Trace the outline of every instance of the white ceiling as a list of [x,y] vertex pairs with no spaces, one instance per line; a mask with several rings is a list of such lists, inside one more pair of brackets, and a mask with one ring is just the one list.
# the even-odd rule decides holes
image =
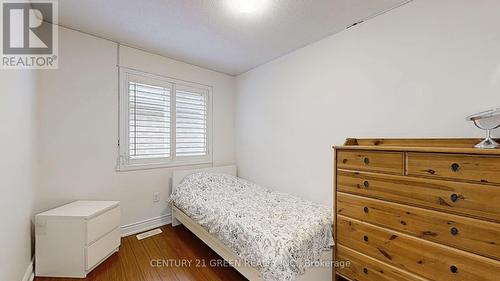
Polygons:
[[227,0],[65,0],[59,2],[59,21],[60,25],[110,39],[130,46],[134,46],[151,52],[232,75],[237,75],[289,52],[339,31],[351,24],[400,4],[406,0],[266,0],[270,3],[267,8],[259,13],[251,14],[236,13],[227,6]]

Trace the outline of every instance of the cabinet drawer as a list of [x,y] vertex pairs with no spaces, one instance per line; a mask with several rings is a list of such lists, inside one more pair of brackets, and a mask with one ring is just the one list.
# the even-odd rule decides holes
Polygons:
[[413,235],[427,240],[436,242],[472,252],[485,256],[493,258],[500,259],[500,224],[469,218],[413,207],[372,199],[342,193],[338,193],[337,202],[337,210],[338,214],[346,216]]
[[439,180],[389,175],[384,175],[362,172],[337,171],[337,191],[355,194],[390,201],[438,210],[468,216],[500,222],[500,187],[478,184],[455,182]]
[[447,154],[416,153],[408,153],[407,158],[408,164],[407,171],[408,175],[419,176],[423,176],[473,181],[484,183],[500,184],[500,157],[490,156],[465,155]]
[[120,243],[120,234],[119,228],[115,229],[91,245],[85,250],[87,251],[86,258],[86,271],[92,268],[101,261],[113,252],[117,248],[119,247]]
[[338,273],[351,279],[351,280],[368,281],[421,281],[426,279],[421,278],[404,271],[388,265],[341,245],[337,245],[337,260],[342,261],[349,261],[350,263],[348,267],[336,269]]
[[394,232],[390,230],[368,224],[342,216],[338,216],[337,235],[338,243],[372,257],[388,264],[402,268],[426,278],[434,280],[479,281],[497,281],[500,267],[500,262],[495,260],[483,257],[466,252],[454,249],[407,235]]
[[91,219],[87,223],[87,245],[92,243],[107,233],[119,226],[120,222],[120,210],[119,206],[109,210]]
[[337,153],[337,167],[341,169],[374,171],[398,174],[403,174],[404,171],[403,167],[404,161],[403,153],[397,152],[387,152],[365,151],[359,151],[339,150]]

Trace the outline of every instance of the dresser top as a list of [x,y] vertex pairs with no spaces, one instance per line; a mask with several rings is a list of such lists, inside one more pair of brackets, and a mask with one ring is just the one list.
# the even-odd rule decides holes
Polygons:
[[119,205],[119,201],[77,201],[55,208],[36,215],[39,216],[51,216],[70,217],[89,218],[113,208]]
[[479,154],[486,155],[500,155],[500,149],[478,149],[473,147],[483,139],[476,138],[394,138],[347,138],[343,146],[334,146],[335,149],[354,150],[367,150],[390,151],[426,152],[443,153]]

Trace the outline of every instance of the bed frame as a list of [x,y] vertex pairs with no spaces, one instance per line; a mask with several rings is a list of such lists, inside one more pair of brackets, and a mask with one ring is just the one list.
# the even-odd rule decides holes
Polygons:
[[[229,263],[246,278],[251,281],[263,281],[257,268],[249,266],[230,249],[214,236],[207,231],[179,209],[172,205],[172,227],[182,224],[206,244],[220,256]],[[222,173],[237,176],[237,167],[233,165],[229,166],[224,166],[209,168],[190,170],[174,171],[172,179],[172,192],[176,189],[184,177],[194,173],[201,172]],[[302,275],[296,281],[328,281],[332,280],[332,267],[316,267],[314,268],[310,268]],[[324,261],[331,261],[332,257],[332,250],[323,252],[322,259]]]

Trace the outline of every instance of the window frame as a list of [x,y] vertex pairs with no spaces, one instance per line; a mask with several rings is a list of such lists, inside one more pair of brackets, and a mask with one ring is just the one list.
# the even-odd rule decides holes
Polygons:
[[[149,169],[175,167],[195,165],[212,164],[212,87],[207,85],[182,80],[153,74],[123,67],[119,67],[119,116],[118,159],[116,167],[117,171],[125,171]],[[129,108],[130,103],[129,82],[137,82],[157,86],[170,88],[170,158],[130,159],[130,139],[129,141],[130,127],[129,119],[130,113]],[[207,127],[206,129],[207,155],[201,156],[176,156],[176,90],[177,86],[195,91],[195,92],[206,95],[207,105]]]

